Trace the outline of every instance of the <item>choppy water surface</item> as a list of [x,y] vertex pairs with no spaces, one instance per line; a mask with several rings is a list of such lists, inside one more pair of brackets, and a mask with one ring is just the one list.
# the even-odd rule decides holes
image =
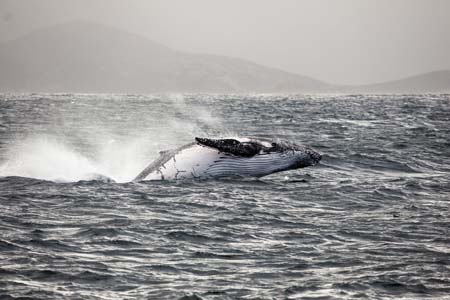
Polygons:
[[[449,299],[450,289],[450,95],[389,96],[219,95],[176,95],[154,96],[130,95],[0,95],[0,299],[223,299]],[[189,142],[196,136],[225,136],[229,135],[277,137],[312,146],[325,155],[320,166],[272,175],[262,179],[129,183],[160,151]],[[102,174],[117,181],[93,180],[93,174]]]

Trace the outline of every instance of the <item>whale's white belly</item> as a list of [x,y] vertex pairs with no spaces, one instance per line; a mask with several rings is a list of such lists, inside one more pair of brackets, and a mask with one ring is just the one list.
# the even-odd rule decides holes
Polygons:
[[195,178],[207,176],[207,169],[224,155],[215,149],[210,148],[198,145],[194,145],[185,149],[184,149],[179,152],[174,154],[169,160],[165,162],[158,168],[147,175],[143,180],[173,180],[187,178]]
[[191,178],[216,177],[229,176],[251,176],[258,177],[267,175],[282,170],[287,170],[292,163],[291,159],[286,159],[283,154],[276,153],[256,155],[252,157],[240,157],[220,152],[216,149],[195,144],[191,146],[174,153],[169,153],[166,159],[162,161],[144,177],[138,180],[173,180]]

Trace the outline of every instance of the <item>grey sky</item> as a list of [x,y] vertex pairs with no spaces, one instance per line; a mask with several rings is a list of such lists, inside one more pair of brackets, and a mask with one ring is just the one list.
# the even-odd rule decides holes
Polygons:
[[276,67],[336,84],[360,84],[384,81],[435,70],[450,69],[450,1],[446,0],[229,0],[145,0],[141,1],[101,0],[0,0],[0,42],[11,39],[45,26],[79,19],[88,20],[110,25],[143,35],[153,40],[179,50],[194,52],[218,54],[243,58],[269,66]]

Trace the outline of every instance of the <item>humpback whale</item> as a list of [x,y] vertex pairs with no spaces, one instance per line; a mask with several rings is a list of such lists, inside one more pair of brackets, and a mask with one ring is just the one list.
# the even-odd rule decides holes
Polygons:
[[161,151],[160,156],[142,171],[133,181],[156,180],[170,180],[200,178],[211,178],[241,176],[246,177],[262,177],[273,173],[316,165],[321,159],[321,154],[307,147],[285,141],[273,141],[266,139],[242,138],[208,139],[196,137],[195,141],[173,150]]

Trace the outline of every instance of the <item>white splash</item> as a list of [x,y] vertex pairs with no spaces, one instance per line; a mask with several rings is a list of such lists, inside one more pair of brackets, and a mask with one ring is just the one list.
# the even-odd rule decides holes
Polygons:
[[148,151],[148,141],[142,139],[126,142],[118,142],[113,140],[100,146],[94,151],[94,155],[86,155],[75,150],[70,146],[52,137],[41,136],[37,137],[28,138],[22,141],[17,141],[11,145],[9,150],[6,155],[6,159],[0,166],[0,176],[19,176],[61,182],[75,182],[81,180],[90,180],[100,175],[108,177],[118,182],[127,182],[134,178],[139,171],[148,163],[149,158],[144,153]]
[[[169,108],[160,115],[148,115],[148,127],[134,127],[129,123],[122,123],[129,130],[117,129],[117,124],[110,126],[104,123],[98,123],[97,120],[83,121],[90,122],[89,129],[76,127],[77,123],[71,118],[58,114],[57,120],[73,120],[70,122],[50,122],[40,129],[47,134],[26,133],[26,137],[10,140],[1,155],[0,168],[0,176],[18,176],[62,182],[75,182],[81,180],[90,180],[100,175],[110,178],[117,182],[126,182],[130,181],[158,156],[159,151],[171,149],[178,147],[193,140],[195,136],[208,136],[208,128],[223,129],[221,120],[212,113],[207,107],[200,105],[195,105],[185,99],[184,95],[175,94],[167,96]],[[58,124],[58,128],[54,128],[54,124]],[[71,117],[71,112],[65,112]]]
[[101,173],[100,167],[94,162],[67,147],[63,144],[57,142],[44,136],[43,138],[30,138],[23,141],[14,143],[10,148],[7,154],[7,159],[0,167],[0,176],[17,176],[56,181],[76,181],[81,180],[93,173]]

